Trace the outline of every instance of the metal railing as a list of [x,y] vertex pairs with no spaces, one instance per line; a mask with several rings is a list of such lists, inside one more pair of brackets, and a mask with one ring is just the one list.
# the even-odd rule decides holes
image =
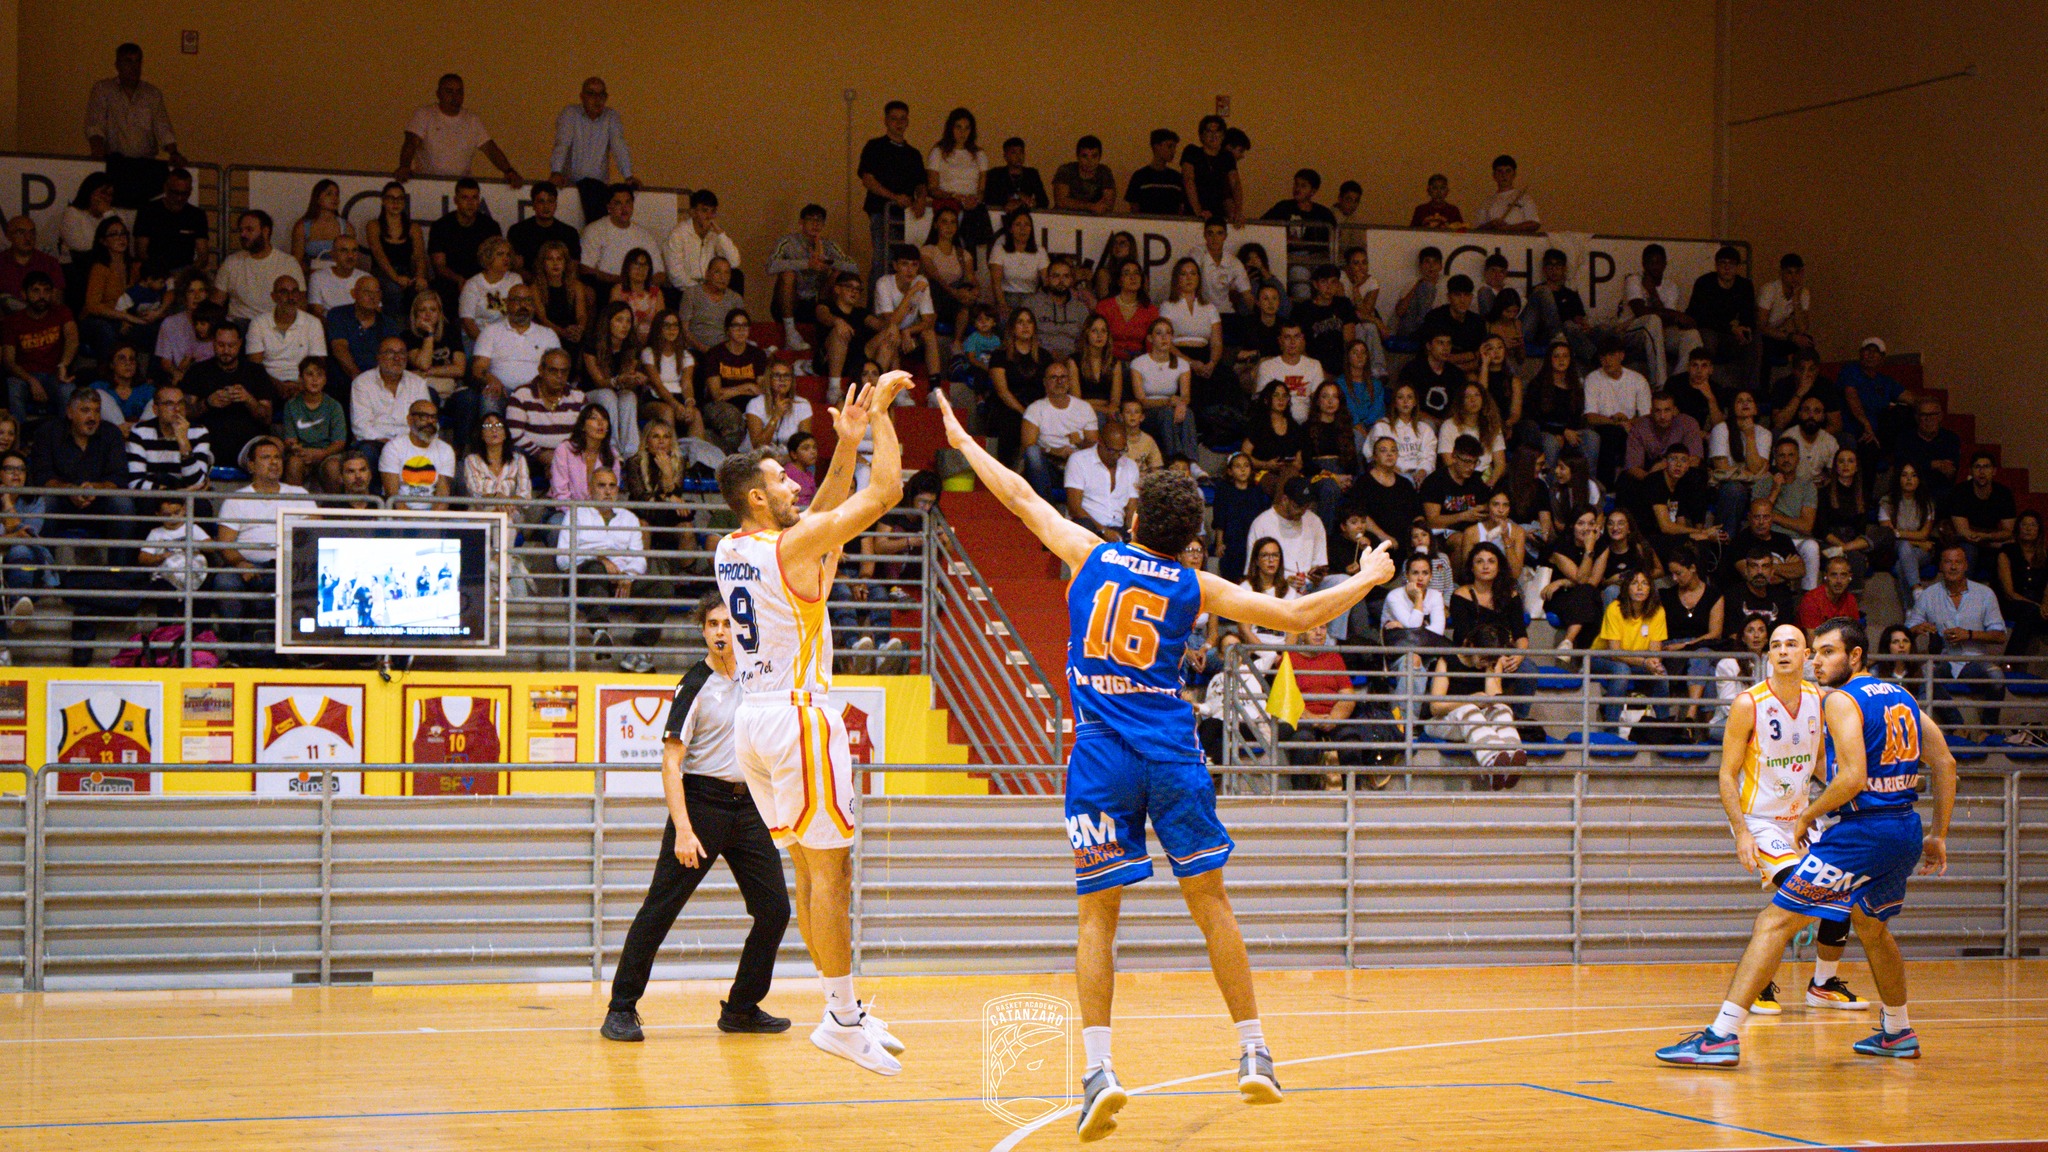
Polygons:
[[[666,813],[660,797],[607,795],[604,764],[516,765],[508,771],[597,775],[589,793],[406,797],[334,794],[59,794],[50,787],[58,767],[28,770],[26,792],[0,795],[0,970],[28,989],[101,985],[603,979],[643,894]],[[1709,768],[1621,768],[1581,763],[1530,765],[1537,787],[1519,795],[1426,791],[1220,798],[1221,815],[1237,844],[1229,884],[1250,947],[1262,967],[1631,961],[1734,955],[1760,902],[1756,881],[1735,862]],[[857,788],[853,915],[856,972],[1050,971],[1071,963],[1074,913],[1070,845],[1056,798],[867,795]],[[2048,933],[2048,766],[2009,762],[1965,764],[1945,877],[1919,876],[1898,934],[1912,956],[2035,955]],[[1134,887],[1125,901],[1121,967],[1198,967],[1206,953],[1170,882]],[[701,887],[663,955],[693,976],[729,971],[749,922],[731,880],[717,871]],[[302,771],[304,765],[133,765],[131,769],[230,774]],[[966,766],[856,765],[857,772],[959,772]],[[1414,766],[1414,775],[1452,787],[1468,769]],[[446,765],[337,765],[329,771],[444,770]],[[808,970],[794,934],[783,945],[785,972]]]
[[[717,539],[736,525],[727,507],[713,495],[692,495],[675,502],[510,500],[497,498],[265,494],[248,491],[93,490],[106,508],[80,510],[73,502],[77,488],[0,489],[17,504],[41,496],[40,527],[29,535],[0,537],[0,571],[9,604],[27,596],[38,612],[7,617],[17,662],[94,665],[108,641],[126,651],[154,624],[180,624],[190,641],[166,659],[189,667],[195,646],[242,665],[279,663],[270,634],[274,611],[273,568],[230,573],[230,545],[217,539],[218,503],[226,499],[309,502],[324,507],[410,508],[424,503],[447,510],[505,510],[513,519],[518,542],[510,554],[508,668],[579,669],[616,657],[642,656],[668,664],[695,659],[703,649],[691,615],[701,595],[715,587],[710,565]],[[929,627],[917,619],[927,591],[925,514],[906,506],[848,545],[828,604],[843,668],[862,672],[907,673],[927,668]],[[610,581],[556,563],[575,528],[550,521],[575,507],[627,508],[646,521],[682,516],[683,524],[648,523],[647,570],[623,600],[608,595]],[[155,577],[172,569],[144,566],[137,554],[149,529],[166,524],[153,508],[163,498],[181,502],[187,519],[206,527],[210,540],[180,539],[153,545],[189,570],[204,563],[204,579],[181,586]],[[892,542],[906,551],[886,555],[865,550]],[[66,610],[58,617],[45,610],[58,598]],[[54,619],[66,622],[62,632],[47,627]],[[600,626],[612,642],[597,644]]]
[[[1014,629],[1012,622],[941,513],[928,521],[928,602],[937,605],[928,642],[936,694],[962,728],[976,759],[997,764],[1028,765],[1058,762],[1071,724],[1065,714],[1065,693],[1046,674]],[[1052,791],[1051,780],[1041,773],[1004,773],[992,778],[999,792],[1044,793]]]

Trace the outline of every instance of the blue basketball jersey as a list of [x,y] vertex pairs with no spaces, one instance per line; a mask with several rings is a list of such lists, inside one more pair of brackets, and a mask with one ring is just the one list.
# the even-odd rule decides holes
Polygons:
[[[1844,816],[1861,813],[1896,813],[1913,809],[1922,775],[1920,759],[1921,714],[1915,698],[1898,684],[1865,675],[1856,675],[1837,689],[1856,702],[1861,714],[1868,777],[1863,791],[1840,810]],[[1836,751],[1831,734],[1827,744],[1826,775],[1831,782],[1836,772]]]
[[1178,695],[1182,684],[1179,667],[1202,602],[1198,573],[1177,561],[1133,544],[1105,543],[1093,549],[1070,583],[1067,594],[1070,622],[1067,673],[1076,723],[1101,723],[1139,754],[1156,759],[1183,759],[1200,755],[1192,706]]

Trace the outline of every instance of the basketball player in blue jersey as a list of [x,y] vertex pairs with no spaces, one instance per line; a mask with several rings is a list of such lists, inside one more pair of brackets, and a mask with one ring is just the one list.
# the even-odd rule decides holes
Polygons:
[[[1739,1062],[1739,1032],[1755,998],[1772,976],[1788,941],[1811,919],[1849,920],[1863,945],[1880,998],[1882,1015],[1877,1031],[1852,1046],[1860,1054],[1908,1059],[1920,1056],[1920,1044],[1909,1022],[1904,961],[1887,922],[1903,905],[1908,878],[1917,868],[1938,874],[1947,870],[1945,839],[1952,813],[1956,786],[1955,762],[1939,727],[1901,686],[1866,674],[1867,639],[1859,623],[1839,618],[1824,623],[1815,633],[1813,648],[1816,676],[1827,689],[1822,704],[1828,751],[1826,788],[1794,819],[1793,844],[1805,844],[1805,853],[1761,915],[1718,1015],[1711,1025],[1656,1053],[1658,1060],[1677,1065],[1731,1067]],[[1932,777],[1933,825],[1923,840],[1921,819],[1914,808],[1924,771]],[[1840,821],[1816,839],[1809,835],[1818,817],[1840,810]]]
[[1362,556],[1358,573],[1327,589],[1286,601],[1239,588],[1215,575],[1186,567],[1176,557],[1202,530],[1205,500],[1191,476],[1169,470],[1154,471],[1140,482],[1130,543],[1110,543],[1063,517],[1020,476],[998,463],[963,427],[937,392],[951,446],[964,453],[980,481],[1074,573],[1066,595],[1071,624],[1066,672],[1077,725],[1066,778],[1066,824],[1075,859],[1078,902],[1077,974],[1087,1059],[1077,1132],[1084,1143],[1110,1135],[1127,1097],[1111,1066],[1110,1024],[1114,982],[1114,948],[1122,888],[1148,878],[1153,870],[1144,833],[1148,816],[1208,949],[1212,970],[1238,1032],[1239,1090],[1246,1103],[1279,1103],[1281,1093],[1259,1019],[1246,950],[1220,872],[1235,845],[1216,815],[1214,788],[1198,744],[1193,709],[1180,695],[1179,666],[1194,622],[1204,611],[1263,628],[1295,634],[1338,617],[1394,574],[1386,543]]

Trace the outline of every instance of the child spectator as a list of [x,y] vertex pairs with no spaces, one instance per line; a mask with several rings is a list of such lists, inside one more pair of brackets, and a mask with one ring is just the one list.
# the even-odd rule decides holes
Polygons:
[[300,363],[297,394],[285,404],[282,431],[286,447],[285,478],[288,483],[305,485],[311,475],[317,482],[316,491],[340,491],[340,458],[348,443],[347,417],[339,401],[327,393],[328,377],[326,360],[309,356]]
[[181,594],[202,591],[207,581],[208,557],[198,546],[211,542],[212,536],[189,516],[190,506],[187,500],[171,496],[159,498],[156,508],[161,524],[150,530],[137,554],[141,564],[150,570],[148,589],[152,593],[167,592]]

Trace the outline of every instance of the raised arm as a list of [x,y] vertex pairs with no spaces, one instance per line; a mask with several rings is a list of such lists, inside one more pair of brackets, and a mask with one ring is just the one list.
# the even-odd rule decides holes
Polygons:
[[[859,447],[867,432],[873,415],[868,407],[854,402],[856,398],[851,396],[843,407],[827,409],[837,437],[834,452],[826,472],[817,485],[809,510],[816,512],[828,512],[840,506],[850,492],[857,463]],[[880,379],[887,380],[890,375],[904,378],[893,383],[898,389],[910,386],[907,373],[893,372]]]
[[1200,574],[1204,610],[1221,617],[1268,630],[1298,633],[1329,622],[1350,609],[1374,588],[1390,580],[1394,573],[1389,542],[1381,542],[1361,558],[1358,572],[1336,585],[1295,599],[1279,600],[1269,594],[1247,590],[1207,571]]
[[782,533],[781,544],[792,557],[822,557],[843,547],[896,505],[902,491],[901,447],[887,413],[897,391],[909,378],[907,374],[896,372],[871,385],[849,403],[882,413],[879,419],[871,417],[870,424],[875,434],[875,449],[870,484],[853,493],[836,507],[825,511],[808,511],[794,526]]
[[1103,542],[1100,537],[1064,517],[1033,490],[1029,482],[997,461],[961,424],[942,391],[935,392],[950,445],[964,455],[978,478],[1039,540],[1071,569],[1078,569],[1092,550]]

